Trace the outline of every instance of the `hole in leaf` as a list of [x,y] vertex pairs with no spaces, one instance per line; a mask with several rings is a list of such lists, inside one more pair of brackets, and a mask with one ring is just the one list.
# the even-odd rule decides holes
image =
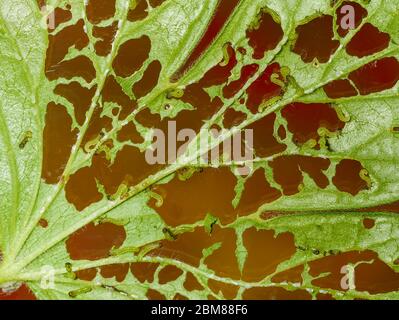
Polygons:
[[[45,67],[46,76],[51,80],[58,78],[57,73],[60,74],[59,69],[62,69],[59,65],[68,53],[69,48],[74,47],[78,50],[82,50],[84,48],[89,44],[89,40],[87,35],[84,30],[84,22],[81,18],[76,24],[63,28],[61,31],[54,35],[50,34],[48,36],[49,42],[46,56]],[[69,70],[73,68],[70,67]]]
[[118,29],[118,24],[119,23],[115,22],[113,24],[109,26],[103,27],[94,26],[93,29],[93,36],[102,39],[95,43],[95,46],[96,54],[100,56],[107,56],[111,51],[114,38]]
[[184,288],[188,291],[203,290],[203,286],[199,283],[196,277],[190,272],[188,272],[186,276],[186,279],[184,283]]
[[163,203],[161,207],[156,207],[155,200],[150,200],[150,206],[156,210],[167,224],[171,226],[176,226],[184,224],[192,224],[205,218],[206,214],[210,213],[225,223],[233,222],[236,217],[231,203],[235,196],[235,191],[236,179],[232,172],[227,168],[216,169],[208,168],[201,172],[193,174],[191,178],[185,181],[181,181],[176,177],[170,182],[164,185],[157,185],[154,191],[162,195],[163,199]]
[[375,220],[373,219],[365,218],[363,221],[363,226],[367,229],[372,229],[375,225]]
[[155,272],[159,266],[159,264],[157,263],[137,262],[136,263],[132,263],[130,268],[133,275],[142,283],[146,282],[151,283],[154,281],[154,276]]
[[328,159],[305,156],[296,156],[285,156],[279,157],[269,163],[273,171],[274,180],[282,186],[284,195],[293,195],[299,192],[303,182],[303,172],[307,173],[311,177],[318,187],[324,189],[329,185],[329,180],[323,171],[327,170],[330,166],[330,162]]
[[334,184],[338,190],[352,194],[353,196],[357,195],[360,191],[368,189],[367,182],[360,177],[361,170],[364,169],[360,162],[355,160],[345,159],[340,161],[336,168],[336,173],[332,180]]
[[217,281],[213,279],[209,279],[208,282],[208,286],[211,290],[213,293],[218,294],[222,293],[224,298],[228,300],[233,300],[237,295],[238,291],[238,287],[228,283]]
[[101,275],[105,278],[114,278],[115,276],[116,281],[121,282],[123,282],[129,270],[129,264],[125,263],[126,264],[114,264],[103,266],[101,268]]
[[378,28],[367,22],[356,34],[348,44],[347,43],[346,49],[347,53],[353,56],[362,57],[374,54],[385,49],[389,46],[390,38],[389,34],[380,32]]
[[393,57],[385,58],[371,62],[360,68],[350,73],[349,77],[354,83],[362,95],[367,95],[373,93],[382,91],[388,89],[393,88],[399,80],[399,63],[397,59]]
[[118,52],[113,62],[113,68],[116,75],[125,78],[131,76],[143,66],[144,62],[148,59],[151,47],[151,41],[148,36],[144,35],[139,38],[135,39],[131,39],[125,42],[119,47]]
[[193,65],[202,55],[205,51],[216,38],[224,26],[236,7],[240,0],[219,0],[219,1],[214,14],[206,30],[201,39],[192,52],[184,64],[175,73],[171,78],[171,82],[177,82]]
[[72,260],[96,260],[108,257],[111,249],[120,247],[126,239],[126,233],[124,228],[111,223],[103,223],[96,225],[91,223],[72,234],[67,240],[66,243],[67,250]]
[[256,155],[257,156],[262,158],[271,156],[282,152],[286,150],[286,145],[279,143],[274,136],[274,126],[276,115],[273,113],[263,118],[248,126],[247,128],[253,130],[253,145]]
[[132,89],[136,99],[143,97],[152,91],[153,88],[157,85],[159,77],[162,67],[159,61],[155,60],[156,61],[151,62],[147,68],[144,72],[143,77],[139,81],[134,84]]
[[257,64],[251,64],[243,67],[242,66],[240,78],[237,80],[233,81],[227,85],[223,88],[223,96],[226,98],[231,98],[241,90],[247,82],[257,71],[259,67]]
[[42,178],[49,184],[55,184],[59,181],[64,170],[72,148],[76,140],[76,131],[71,131],[72,121],[65,107],[61,105],[52,102],[48,104],[45,121],[45,126],[43,134],[43,157]]
[[175,266],[171,265],[167,265],[169,266],[166,266],[160,271],[158,275],[160,285],[161,284],[165,284],[169,282],[171,282],[175,280],[180,276],[182,275],[183,271]]
[[244,189],[237,210],[240,216],[247,214],[250,214],[256,211],[261,205],[272,202],[276,200],[281,197],[281,192],[278,190],[270,186],[269,182],[266,180],[264,170],[259,168],[245,183]]
[[324,90],[329,98],[335,99],[345,97],[350,97],[355,96],[358,94],[355,87],[352,85],[350,81],[346,79],[341,79],[343,80],[337,80],[330,83],[324,86]]
[[87,16],[89,21],[94,24],[97,24],[104,20],[106,20],[112,18],[115,14],[116,9],[115,4],[115,0],[89,0],[86,9]]
[[246,103],[247,108],[253,113],[256,114],[261,104],[268,101],[274,97],[281,95],[283,88],[271,80],[275,75],[279,81],[284,81],[284,79],[280,72],[281,71],[279,63],[273,63],[267,67],[257,79],[250,85],[246,91],[248,97]]
[[147,0],[136,0],[134,7],[129,10],[127,19],[130,21],[134,22],[135,21],[139,21],[145,19],[148,15],[148,5]]
[[243,295],[243,299],[248,300],[311,300],[311,295],[307,291],[303,290],[288,291],[282,288],[276,287],[255,287],[245,290]]
[[292,50],[299,55],[305,63],[312,63],[316,58],[319,63],[324,63],[328,62],[333,53],[336,51],[339,46],[339,40],[333,40],[334,35],[333,30],[333,17],[329,15],[322,15],[296,28],[297,38],[294,46]]
[[244,266],[242,279],[249,282],[257,282],[263,280],[268,275],[274,272],[277,266],[282,262],[289,259],[296,251],[293,234],[288,233],[284,233],[276,235],[274,231],[270,230],[258,230],[253,227],[243,232],[243,241],[248,253]]
[[296,144],[301,145],[312,139],[318,141],[319,137],[320,137],[318,132],[319,128],[325,128],[331,132],[336,132],[344,128],[345,123],[340,120],[336,112],[332,106],[328,104],[314,104],[294,103],[285,107],[282,111],[283,117],[287,120],[288,124],[287,126],[289,131],[293,134],[293,140]]
[[282,29],[280,23],[276,21],[267,9],[262,9],[258,15],[250,28],[246,32],[246,37],[247,35],[249,45],[253,48],[253,59],[262,59],[267,51],[273,50],[279,43],[282,39],[284,34]]
[[153,289],[148,289],[146,295],[149,300],[155,300],[157,301],[162,300],[166,300],[166,297],[164,295],[157,291]]

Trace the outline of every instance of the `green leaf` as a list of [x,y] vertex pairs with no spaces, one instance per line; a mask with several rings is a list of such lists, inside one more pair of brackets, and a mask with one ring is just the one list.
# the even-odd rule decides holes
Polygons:
[[[398,280],[399,236],[398,216],[380,207],[398,201],[399,54],[398,3],[379,0],[348,2],[357,8],[355,29],[341,34],[338,13],[344,1],[260,0],[172,0],[112,1],[48,0],[44,10],[40,0],[3,0],[0,6],[0,288],[7,290],[26,283],[38,299],[140,299],[155,298],[222,299],[263,298],[283,293],[293,297],[319,298],[322,293],[337,299],[398,299],[398,289],[392,285],[388,291],[361,287],[348,288],[320,285],[319,280],[328,278],[333,271],[314,272],[314,266],[326,259],[356,252],[367,257],[351,263],[355,276],[367,264],[379,263]],[[168,129],[167,123],[174,120],[179,128],[195,129],[195,138],[184,153],[168,165],[150,165],[144,155],[151,150],[154,129]],[[207,163],[202,156],[244,129],[253,129],[255,159]],[[208,29],[216,17],[226,21],[213,39]],[[300,280],[275,278],[301,268]],[[244,165],[253,168],[248,176],[240,175],[236,169]],[[221,135],[214,137],[207,128],[224,127]],[[351,87],[344,93],[334,91],[338,83]],[[361,38],[365,30],[376,35],[371,41]],[[243,81],[245,67],[254,71]],[[205,36],[211,38],[200,48]],[[49,27],[44,26],[48,14]]]

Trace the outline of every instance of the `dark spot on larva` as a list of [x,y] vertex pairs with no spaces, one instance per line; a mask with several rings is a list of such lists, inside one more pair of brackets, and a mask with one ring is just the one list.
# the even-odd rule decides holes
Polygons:
[[318,140],[320,136],[319,137],[318,128],[324,128],[331,132],[336,132],[344,128],[345,123],[339,119],[337,114],[333,107],[329,104],[314,104],[294,103],[285,107],[282,111],[282,115],[288,122],[287,126],[289,131],[293,134],[293,140],[297,145],[302,145],[311,139]]
[[96,54],[100,56],[107,56],[111,51],[114,38],[118,29],[118,22],[114,22],[113,24],[109,26],[103,27],[94,26],[93,29],[93,36],[97,38],[102,39],[95,43],[95,46]]
[[208,281],[208,286],[210,290],[214,293],[218,295],[221,293],[226,300],[233,300],[237,295],[238,291],[238,287],[232,284],[224,282],[221,282],[210,278]]
[[48,104],[45,120],[45,126],[43,134],[43,155],[42,178],[49,184],[55,184],[59,181],[63,172],[73,146],[77,137],[77,132],[71,130],[72,120],[64,106],[52,102]]
[[399,64],[398,60],[394,57],[388,57],[382,59],[371,62],[362,67],[357,70],[350,73],[349,77],[354,83],[362,95],[367,95],[373,93],[382,91],[388,89],[393,88],[399,80]]
[[146,282],[151,284],[154,280],[154,275],[159,265],[158,263],[137,262],[136,263],[132,263],[130,268],[132,273],[135,277],[138,280],[142,283]]
[[243,295],[243,299],[248,300],[263,300],[261,301],[268,300],[311,300],[312,298],[311,294],[305,290],[299,290],[289,291],[279,287],[254,287],[244,291]]
[[272,98],[281,95],[283,88],[279,85],[271,81],[273,76],[277,76],[278,80],[283,81],[285,80],[280,73],[280,65],[277,63],[273,63],[267,67],[257,79],[250,85],[246,91],[248,97],[246,103],[246,105],[251,112],[255,114],[259,111],[258,109],[261,104],[268,101]]
[[254,213],[261,205],[272,202],[276,200],[281,197],[281,192],[277,189],[271,187],[269,182],[266,180],[265,173],[263,169],[258,169],[245,183],[244,190],[239,203],[237,210],[241,216],[244,215]]
[[279,143],[274,136],[274,126],[276,115],[273,113],[263,118],[248,126],[248,129],[253,130],[253,145],[255,152],[258,157],[268,157],[282,152],[286,150],[286,145]]
[[105,82],[102,93],[102,98],[103,102],[113,102],[117,104],[122,108],[119,114],[119,119],[124,120],[128,116],[135,110],[137,106],[137,101],[133,100],[125,93],[120,85],[117,81],[113,76],[108,76]]
[[293,235],[289,233],[283,233],[276,235],[274,231],[268,230],[257,230],[255,227],[248,229],[243,233],[243,243],[247,250],[248,254],[246,258],[243,270],[242,279],[249,282],[257,282],[263,280],[268,275],[274,272],[276,268],[280,263],[289,259],[296,251],[294,239]]
[[86,118],[86,112],[88,111],[95,93],[96,91],[96,85],[90,89],[85,88],[81,86],[78,82],[75,81],[68,84],[58,84],[54,90],[54,93],[64,97],[73,105],[76,120],[79,125],[83,124]]
[[160,284],[165,284],[171,282],[175,280],[183,274],[183,271],[175,266],[171,265],[168,265],[161,269],[161,270],[158,275],[158,279]]
[[329,15],[322,15],[296,28],[297,38],[292,50],[299,55],[305,63],[312,63],[316,58],[319,63],[324,63],[328,62],[333,53],[336,51],[339,46],[339,40],[333,40],[334,35],[333,30],[333,17]]
[[240,0],[220,0],[218,4],[214,14],[206,30],[201,39],[185,62],[175,73],[171,78],[171,82],[177,82],[194,64],[202,55],[205,51],[216,38],[226,23],[236,7]]
[[272,15],[266,10],[262,9],[256,18],[256,20],[250,28],[246,32],[246,37],[247,35],[249,45],[253,48],[253,59],[262,59],[267,51],[273,50],[278,44],[282,39],[284,34],[282,29],[280,23],[276,22]]
[[120,282],[124,281],[125,278],[129,270],[129,266],[128,262],[123,264],[114,264],[103,266],[102,265],[101,270],[100,272],[102,277],[107,278],[114,278],[115,276],[116,281]]
[[241,90],[247,82],[257,71],[259,67],[257,64],[252,64],[244,66],[241,70],[241,75],[239,79],[231,82],[232,83],[227,84],[223,89],[223,96],[226,98],[231,98]]
[[111,249],[115,249],[120,247],[126,239],[126,233],[124,228],[111,223],[103,223],[96,225],[91,223],[80,229],[67,238],[66,244],[67,250],[71,259],[74,260],[90,260],[92,261],[108,257]]
[[307,173],[313,180],[318,187],[324,189],[329,185],[329,181],[324,171],[328,169],[330,165],[330,160],[322,158],[296,155],[294,156],[282,156],[275,159],[269,163],[269,164],[273,171],[274,180],[282,187],[284,195],[294,195],[300,191],[300,187],[303,182],[303,172]]
[[98,190],[94,172],[90,167],[86,167],[80,169],[76,172],[69,178],[65,187],[65,195],[68,202],[73,204],[78,211],[82,211],[83,210],[92,204],[97,202],[101,200],[103,196]]
[[129,40],[125,42],[120,46],[117,54],[113,62],[113,68],[117,76],[124,77],[128,77],[132,75],[141,68],[146,60],[148,59],[151,47],[151,41],[148,36],[144,35],[139,38]]
[[364,169],[362,165],[359,161],[348,159],[343,159],[336,167],[336,171],[335,175],[332,180],[337,189],[343,192],[349,193],[353,195],[353,196],[357,195],[360,191],[368,189],[367,182],[360,177],[360,172]]
[[128,20],[133,22],[136,21],[142,20],[148,16],[148,4],[146,0],[137,0],[135,3],[134,7],[129,10],[127,18]]
[[190,272],[189,271],[186,275],[186,278],[184,284],[184,288],[188,291],[203,290],[203,286],[202,286],[194,275]]
[[145,96],[152,91],[153,88],[157,85],[159,78],[160,73],[162,68],[161,63],[157,60],[150,62],[142,77],[139,81],[134,84],[132,89],[136,99],[138,99]]
[[372,229],[375,225],[375,221],[374,219],[366,218],[364,219],[363,220],[363,226],[367,229]]
[[84,30],[84,21],[81,19],[75,24],[64,28],[59,32],[55,35],[49,34],[49,42],[46,57],[45,68],[47,77],[52,81],[52,73],[56,72],[58,64],[63,60],[68,52],[69,48],[74,47],[78,50],[82,50],[84,48],[88,45],[89,41],[88,37]]
[[115,14],[116,10],[115,4],[115,0],[89,0],[86,9],[87,16],[89,21],[94,24],[98,24],[102,21],[112,18]]
[[[228,168],[224,168],[216,169],[208,168],[201,172],[194,173],[190,179],[183,181],[176,177],[173,180],[166,184],[156,186],[155,191],[163,197],[163,203],[161,207],[157,207],[152,199],[149,205],[154,208],[168,225],[172,226],[176,226],[184,224],[192,224],[205,218],[207,213],[211,213],[220,219],[224,223],[232,222],[236,217],[231,203],[234,198],[235,194],[234,190],[236,182],[236,178]],[[207,202],[202,200],[207,198]]]
[[146,295],[149,300],[156,300],[154,301],[166,300],[166,297],[164,295],[157,291],[152,289],[148,289]]
[[336,80],[324,86],[323,88],[328,97],[333,99],[356,96],[358,94],[356,88],[352,85],[350,81],[346,79],[342,79],[340,80]]
[[390,37],[388,33],[380,32],[378,28],[367,22],[356,34],[346,46],[346,50],[348,54],[361,58],[362,57],[371,55],[381,51],[385,49],[389,46],[390,41]]
[[229,129],[236,126],[240,124],[247,119],[247,115],[244,113],[240,111],[237,111],[231,108],[230,108],[224,113],[223,124],[224,128]]
[[342,28],[342,26],[343,26],[347,25],[349,21],[347,19],[352,17],[349,16],[347,11],[344,12],[346,13],[341,13],[341,11],[344,6],[348,6],[348,5],[352,7],[354,11],[354,20],[355,24],[354,27],[357,28],[359,27],[363,20],[368,14],[366,10],[359,3],[352,1],[344,1],[339,7],[336,11],[337,21],[338,34],[342,37],[343,37],[351,30]]

